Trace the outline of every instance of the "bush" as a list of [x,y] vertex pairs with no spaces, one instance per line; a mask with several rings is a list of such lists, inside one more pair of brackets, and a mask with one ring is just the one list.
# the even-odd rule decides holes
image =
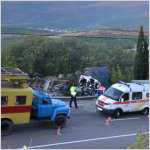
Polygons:
[[128,149],[149,149],[149,134],[143,134],[139,132],[138,134],[137,132],[136,141],[136,142],[128,147]]
[[130,82],[133,78],[133,71],[128,70],[124,71],[123,72],[123,68],[122,70],[121,68],[118,64],[116,67],[112,69],[111,74],[111,79],[112,83],[116,83],[119,79],[120,80],[127,82]]

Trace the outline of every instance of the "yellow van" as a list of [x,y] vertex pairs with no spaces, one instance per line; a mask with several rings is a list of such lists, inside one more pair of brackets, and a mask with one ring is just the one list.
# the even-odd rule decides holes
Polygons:
[[[32,88],[28,87],[26,83],[28,79],[28,76],[20,70],[18,69],[2,68],[1,71],[2,75],[1,86],[1,124],[2,135],[6,135],[10,133],[13,127],[13,125],[18,124],[29,123],[30,119],[30,115],[32,104],[33,95],[32,92]],[[21,82],[21,86],[20,84]]]

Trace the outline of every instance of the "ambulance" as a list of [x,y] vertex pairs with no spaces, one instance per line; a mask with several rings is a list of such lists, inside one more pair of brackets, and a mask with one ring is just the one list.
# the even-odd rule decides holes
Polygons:
[[144,83],[137,82],[137,81],[129,83],[126,83],[122,81],[120,81],[114,84],[109,88],[100,96],[98,98],[96,101],[96,109],[99,111],[112,115],[116,118],[120,117],[123,113],[128,112],[134,112],[138,111],[143,113],[144,115],[148,115],[149,113],[149,86],[148,81]]

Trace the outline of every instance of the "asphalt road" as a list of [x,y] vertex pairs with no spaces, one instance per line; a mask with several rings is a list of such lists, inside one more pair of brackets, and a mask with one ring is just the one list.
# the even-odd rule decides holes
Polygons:
[[72,108],[71,113],[71,118],[67,122],[66,126],[62,130],[62,135],[60,136],[56,135],[56,129],[52,128],[49,122],[45,121],[41,122],[32,122],[26,125],[20,125],[15,127],[12,135],[6,136],[7,137],[2,137],[1,142],[1,148],[3,149],[10,148],[8,149],[17,148],[21,148],[26,144],[29,148],[44,149],[88,149],[86,148],[93,149],[122,149],[126,149],[130,144],[134,143],[136,136],[137,131],[148,132],[149,130],[149,120],[147,116],[143,116],[140,114],[124,114],[121,118],[117,119],[113,119],[110,125],[105,124],[106,115],[97,113],[95,107],[95,100],[81,100],[83,101],[78,101],[79,105],[79,109]]

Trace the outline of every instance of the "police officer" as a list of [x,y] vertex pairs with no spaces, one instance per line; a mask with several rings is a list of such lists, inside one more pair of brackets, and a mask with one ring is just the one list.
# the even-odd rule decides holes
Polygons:
[[72,102],[74,102],[75,106],[75,108],[78,108],[77,103],[76,97],[77,93],[77,89],[75,85],[74,87],[74,82],[70,88],[70,92],[71,96],[70,103],[69,104],[71,108],[72,106]]

